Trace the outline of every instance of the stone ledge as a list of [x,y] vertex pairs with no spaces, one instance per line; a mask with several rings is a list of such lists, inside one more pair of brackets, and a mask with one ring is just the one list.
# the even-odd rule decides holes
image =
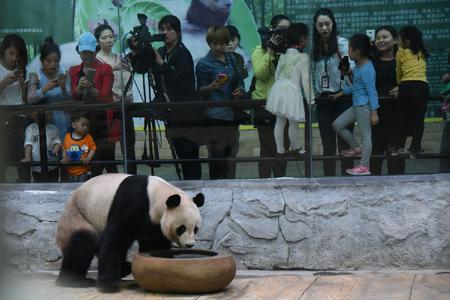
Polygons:
[[[233,253],[240,269],[351,270],[406,269],[435,269],[450,268],[450,174],[421,175],[325,178],[293,178],[242,180],[200,181],[173,182],[193,195],[201,190],[207,196],[205,205],[201,210],[204,223],[198,237],[198,248],[211,248]],[[27,270],[54,270],[59,267],[61,255],[55,244],[54,237],[57,222],[71,191],[80,184],[1,184],[0,188],[1,230],[6,251],[4,258],[8,264]]]

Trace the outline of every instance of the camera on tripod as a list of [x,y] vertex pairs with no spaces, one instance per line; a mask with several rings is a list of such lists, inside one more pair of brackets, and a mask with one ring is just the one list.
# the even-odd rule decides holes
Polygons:
[[140,24],[139,26],[135,26],[131,32],[130,30],[131,37],[127,40],[128,46],[133,51],[131,57],[131,64],[134,72],[140,74],[144,74],[148,72],[151,68],[155,59],[155,50],[151,43],[154,42],[165,42],[165,34],[156,34],[152,35],[149,30],[146,24],[147,18],[146,14],[136,14]]
[[[285,53],[287,48],[287,28],[276,28],[274,29],[272,28],[263,27],[258,29],[258,33],[262,36],[262,43],[267,45],[267,47],[272,49],[277,53]],[[275,36],[277,38],[271,38]]]

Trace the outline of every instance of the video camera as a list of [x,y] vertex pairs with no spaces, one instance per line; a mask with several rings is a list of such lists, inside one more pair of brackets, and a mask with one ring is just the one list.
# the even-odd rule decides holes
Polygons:
[[[285,53],[287,48],[287,28],[276,28],[274,29],[272,28],[263,27],[258,29],[258,33],[262,36],[262,43],[266,45],[267,47],[272,49],[277,53]],[[278,39],[272,39],[273,36],[278,36]]]
[[155,50],[150,43],[155,42],[165,42],[165,34],[156,34],[152,35],[149,30],[146,24],[147,18],[146,14],[137,14],[137,17],[141,25],[134,27],[132,31],[130,31],[131,37],[127,40],[128,46],[133,51],[131,57],[131,64],[134,72],[141,74],[145,74],[150,70],[155,59]]

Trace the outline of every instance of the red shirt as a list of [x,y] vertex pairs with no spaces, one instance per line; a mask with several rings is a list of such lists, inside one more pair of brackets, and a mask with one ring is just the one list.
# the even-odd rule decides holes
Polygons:
[[[95,59],[91,67],[96,70],[95,74],[93,78],[93,83],[94,87],[98,90],[97,102],[108,103],[113,102],[113,96],[112,89],[114,81],[114,77],[111,66],[107,64],[103,63],[96,59]],[[69,71],[70,77],[71,79],[72,97],[79,100],[82,98],[82,94],[77,93],[77,88],[79,81],[80,77],[80,73],[83,68],[83,62],[82,64],[71,67]]]

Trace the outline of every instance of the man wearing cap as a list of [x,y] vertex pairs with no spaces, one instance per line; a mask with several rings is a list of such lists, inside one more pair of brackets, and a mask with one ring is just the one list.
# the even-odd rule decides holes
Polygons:
[[[112,88],[114,80],[112,69],[108,64],[103,63],[96,59],[97,45],[97,41],[94,35],[89,32],[82,33],[78,40],[77,50],[83,63],[70,68],[69,72],[71,80],[72,94],[73,99],[93,103],[113,103],[113,98]],[[108,138],[110,129],[108,125],[110,124],[113,117],[113,110],[107,110],[106,112],[102,111],[89,112],[90,125],[91,129],[90,131],[97,145],[97,151],[94,160],[115,160],[115,143],[109,142]],[[94,165],[91,170],[93,176],[100,175],[105,167],[109,174],[117,171],[117,165]]]

